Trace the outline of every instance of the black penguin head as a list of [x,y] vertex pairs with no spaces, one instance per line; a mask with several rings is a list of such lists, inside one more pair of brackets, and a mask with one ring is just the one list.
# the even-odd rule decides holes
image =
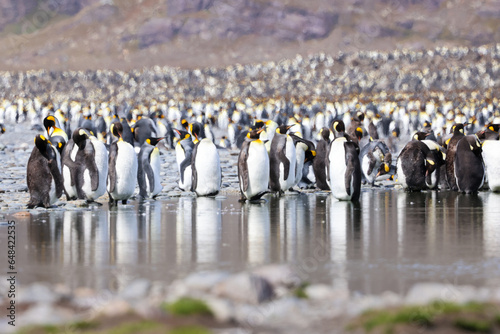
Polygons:
[[424,132],[419,131],[417,132],[413,135],[413,139],[418,141],[425,140],[425,139],[429,134],[430,133],[426,133]]
[[456,134],[464,134],[464,129],[467,124],[468,126],[468,123],[463,123],[465,124],[459,123],[457,123],[453,125],[451,129],[451,133]]
[[331,125],[331,129],[334,134],[337,133],[341,133],[345,132],[345,125],[343,121],[341,120],[334,120]]
[[56,125],[56,121],[54,116],[53,115],[49,115],[44,119],[43,124],[48,133],[49,131],[49,129],[55,127]]
[[86,130],[82,128],[77,128],[73,133],[72,138],[75,143],[79,148],[80,149],[84,149],[86,144],[86,140],[90,137],[89,136]]
[[491,131],[497,132],[497,134],[500,130],[500,124],[496,124],[490,123],[485,126],[485,127]]
[[287,132],[293,125],[287,126],[289,125],[283,125],[279,126],[276,130],[277,133],[282,134],[286,134]]
[[2,134],[6,132],[5,128],[3,124],[0,124],[0,133],[2,133]]
[[423,127],[426,128],[430,128],[432,127],[432,123],[431,122],[426,120],[423,124]]
[[50,161],[55,158],[54,154],[51,148],[50,149],[51,143],[47,138],[42,135],[37,135],[34,140],[35,144],[35,145],[39,151],[46,159]]
[[254,126],[250,128],[247,134],[247,138],[252,139],[259,139],[260,133],[264,131],[264,128],[259,128],[255,126]]
[[123,126],[121,122],[117,121],[115,121],[115,122],[111,124],[110,129],[112,134],[117,137],[120,138],[122,137],[123,131]]
[[259,129],[264,127],[266,124],[261,120],[256,120],[254,124],[255,127]]
[[184,130],[174,129],[175,133],[178,135],[181,140],[190,138],[191,136],[188,132]]
[[186,119],[182,119],[181,121],[181,125],[184,129],[188,130],[189,128],[189,124],[187,120]]
[[153,146],[156,146],[158,143],[160,141],[165,138],[163,137],[158,138],[154,137],[151,137],[146,139],[146,143]]

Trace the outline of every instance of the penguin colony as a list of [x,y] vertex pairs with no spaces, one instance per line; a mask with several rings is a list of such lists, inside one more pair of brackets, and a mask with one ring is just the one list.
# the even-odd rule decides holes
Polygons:
[[[107,192],[114,204],[129,198],[131,184],[117,186],[125,175],[134,174],[134,156],[125,142],[132,146],[137,160],[137,184],[132,196],[153,197],[160,193],[161,182],[151,176],[158,171],[159,151],[154,149],[155,138],[167,149],[175,149],[179,174],[179,188],[185,191],[194,190],[199,196],[212,195],[220,191],[220,161],[215,153],[221,149],[240,150],[241,160],[250,159],[250,163],[241,163],[241,186],[242,198],[255,200],[262,196],[262,190],[282,194],[291,189],[314,188],[329,191],[336,177],[344,180],[339,198],[354,200],[346,191],[356,190],[360,173],[362,184],[374,186],[389,177],[409,191],[429,189],[448,189],[465,192],[475,192],[486,187],[499,191],[498,148],[499,101],[495,93],[500,84],[500,44],[475,48],[459,47],[418,51],[400,50],[389,52],[361,52],[332,56],[321,54],[277,62],[191,70],[155,67],[139,71],[37,71],[0,73],[5,89],[1,92],[0,123],[11,124],[28,122],[59,152],[64,191],[68,199],[84,199],[91,203]],[[252,184],[254,160],[266,169],[262,146],[267,150],[269,163],[269,180],[258,178],[262,184]],[[110,128],[113,122],[121,123],[121,134]],[[121,162],[118,169],[113,165],[122,160],[132,163],[128,169]],[[48,164],[50,158],[38,151]],[[397,66],[397,71],[386,70]],[[352,158],[357,155],[359,164]]]
[[[494,191],[500,191],[499,147],[500,111],[498,98],[474,99],[458,102],[444,99],[389,101],[362,100],[304,103],[275,98],[258,104],[252,100],[185,104],[183,110],[170,101],[166,110],[157,104],[140,105],[125,112],[109,103],[86,107],[74,101],[65,107],[41,103],[39,112],[43,115],[42,134],[36,136],[34,148],[27,165],[27,178],[30,195],[29,207],[53,205],[64,192],[68,200],[82,199],[91,204],[107,193],[111,205],[124,204],[131,198],[136,197],[142,200],[156,197],[162,190],[160,173],[161,169],[159,143],[163,142],[163,149],[174,150],[178,169],[178,187],[184,191],[192,191],[198,196],[216,196],[221,190],[222,172],[218,150],[226,149],[239,151],[237,163],[241,200],[256,201],[269,192],[280,195],[306,188],[328,191],[339,200],[359,201],[362,186],[380,186],[382,181],[392,180],[408,191],[435,190],[451,190],[471,194],[487,187]],[[383,182],[390,186],[395,183]]]

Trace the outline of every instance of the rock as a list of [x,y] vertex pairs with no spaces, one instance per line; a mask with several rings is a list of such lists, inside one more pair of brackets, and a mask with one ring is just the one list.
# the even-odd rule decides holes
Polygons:
[[17,322],[23,326],[36,325],[48,324],[55,325],[64,323],[68,322],[74,318],[74,314],[71,310],[59,307],[55,307],[48,303],[37,303],[26,311],[22,313],[18,316]]
[[55,293],[48,285],[41,283],[36,282],[26,287],[19,290],[19,295],[18,293],[16,302],[23,303],[53,303],[57,302],[61,297]]
[[408,292],[405,299],[405,303],[411,305],[424,305],[435,301],[439,301],[459,303],[464,303],[469,301],[476,300],[476,291],[477,289],[471,286],[456,286],[448,284],[432,283],[420,283],[413,286]]
[[289,288],[299,286],[302,281],[298,275],[293,272],[291,268],[287,265],[275,264],[277,265],[269,265],[257,268],[257,269],[252,271],[252,273],[261,277],[265,279],[275,288],[279,286],[283,286]]
[[271,299],[274,295],[273,289],[270,283],[262,277],[246,273],[241,273],[239,274],[233,275],[217,284],[211,291],[216,296],[229,299],[235,302],[254,304],[258,304]]
[[184,280],[185,287],[189,290],[195,290],[203,292],[208,292],[217,284],[227,278],[229,274],[225,272],[199,272],[197,273],[193,273],[187,276]]
[[166,42],[170,40],[177,34],[179,30],[182,26],[182,21],[168,18],[153,18],[141,26],[137,34],[137,38],[139,41],[139,48],[145,48],[149,46]]
[[167,0],[167,15],[172,16],[180,14],[185,13],[195,12],[209,9],[213,4],[214,0],[192,0],[188,1],[182,0]]
[[347,301],[349,298],[349,291],[347,290],[337,288],[337,289],[325,284],[314,284],[306,287],[305,289],[305,293],[309,299],[314,300],[337,301],[335,302],[342,301]]
[[132,310],[132,309],[129,303],[124,300],[120,299],[114,299],[102,305],[96,309],[96,312],[105,316],[114,317],[121,316],[127,313]]
[[142,279],[137,279],[133,281],[123,288],[123,289],[119,294],[119,296],[127,300],[135,300],[146,297],[151,287],[151,283],[149,280],[140,278]]
[[204,300],[212,312],[214,316],[217,321],[226,323],[230,321],[234,318],[233,309],[233,304],[226,300],[210,296],[204,299]]

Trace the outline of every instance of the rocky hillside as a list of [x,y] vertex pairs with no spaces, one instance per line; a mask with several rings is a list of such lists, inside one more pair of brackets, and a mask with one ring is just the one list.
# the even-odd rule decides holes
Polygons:
[[484,0],[475,1],[459,0],[342,0],[334,2],[323,0],[142,0],[0,0],[0,51],[3,55],[0,70],[19,70],[43,68],[58,69],[95,69],[99,68],[126,69],[157,65],[166,65],[190,68],[276,60],[321,52],[329,54],[363,50],[417,49],[441,46],[476,46],[500,41],[500,1]]

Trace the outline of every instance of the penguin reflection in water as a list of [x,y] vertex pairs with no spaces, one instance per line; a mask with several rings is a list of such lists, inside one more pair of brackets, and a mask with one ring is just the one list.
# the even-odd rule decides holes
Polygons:
[[142,199],[155,197],[161,192],[162,188],[160,177],[160,173],[161,165],[159,148],[156,146],[163,138],[156,138],[152,137],[147,139],[142,146],[138,157],[139,163],[139,167],[137,173],[137,178],[139,185],[139,197]]
[[337,120],[332,123],[332,131],[336,138],[330,143],[329,150],[326,160],[327,181],[331,190],[333,196],[339,200],[344,200],[356,202],[359,200],[361,189],[361,181],[362,175],[359,157],[359,147],[357,143],[351,140],[351,136],[345,133],[345,126],[342,120]]
[[128,199],[132,196],[135,190],[138,165],[137,159],[134,148],[131,144],[123,140],[122,136],[123,132],[123,125],[119,122],[115,122],[110,126],[111,133],[119,139],[110,145],[109,152],[109,162],[108,185],[107,189],[109,196],[109,201],[111,205],[116,205],[118,201],[122,201],[122,204],[126,204]]
[[254,201],[259,199],[268,192],[269,180],[269,158],[265,144],[259,139],[260,133],[264,130],[261,128],[259,129],[254,127],[248,132],[246,141],[242,145],[238,160],[238,176],[241,195],[240,201],[246,201],[244,200]]
[[28,209],[40,206],[47,208],[54,204],[62,194],[63,190],[63,182],[61,173],[60,156],[58,151],[43,135],[37,135],[35,139],[35,145],[30,156],[27,167],[27,183],[30,194],[30,199],[27,205]]

